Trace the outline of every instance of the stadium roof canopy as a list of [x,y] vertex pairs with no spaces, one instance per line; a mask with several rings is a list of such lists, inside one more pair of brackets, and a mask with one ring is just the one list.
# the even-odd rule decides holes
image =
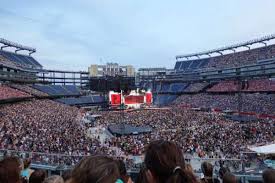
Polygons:
[[261,43],[265,44],[266,45],[265,41],[271,41],[269,40],[275,39],[275,34],[271,34],[271,35],[266,36],[256,39],[255,39],[241,43],[230,45],[232,46],[227,46],[216,49],[200,52],[188,54],[182,55],[177,55],[176,58],[177,60],[182,58],[186,58],[187,59],[191,57],[198,57],[199,59],[199,56],[205,55],[212,56],[210,55],[214,53],[218,53],[222,55],[223,55],[222,52],[225,51],[230,51],[230,50],[235,52],[235,49],[238,48],[243,47],[247,47],[249,50],[250,48],[249,46],[254,44]]
[[0,38],[0,43],[4,45],[2,47],[1,45],[1,50],[3,50],[3,48],[10,47],[16,48],[15,52],[21,51],[22,50],[29,51],[29,55],[31,55],[31,54],[36,52],[36,49],[31,47],[25,46],[22,45],[17,43],[6,40],[7,39]]

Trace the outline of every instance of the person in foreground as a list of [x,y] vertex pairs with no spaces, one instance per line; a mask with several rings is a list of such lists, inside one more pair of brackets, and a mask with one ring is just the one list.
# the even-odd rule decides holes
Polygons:
[[31,163],[31,160],[29,159],[24,159],[23,162],[23,169],[20,174],[21,174],[21,177],[27,179],[25,180],[29,180],[29,178],[34,171],[34,169],[33,171],[30,167]]
[[266,183],[274,183],[275,181],[275,169],[267,169],[263,172],[262,176],[263,178],[263,182]]
[[69,183],[115,183],[120,177],[119,169],[117,163],[117,161],[109,157],[105,156],[90,156],[81,160],[78,164],[73,170],[71,176],[71,178],[66,182]]
[[203,173],[204,177],[201,179],[201,183],[219,183],[219,180],[218,179],[213,177],[213,165],[211,163],[207,162],[203,162],[201,165],[201,169]]
[[8,157],[0,161],[0,183],[21,183],[20,174],[20,163],[18,159],[14,157]]
[[230,172],[226,172],[223,177],[223,183],[237,183],[237,179],[235,175],[234,175]]
[[183,154],[179,147],[175,143],[167,141],[162,140],[158,140],[150,143],[146,150],[145,155],[144,164],[137,181],[139,183],[197,183],[198,181],[195,176],[192,172],[187,170]]
[[[120,174],[120,178],[119,180],[124,183],[133,183],[130,176],[126,174],[128,173],[127,172],[125,164],[122,160],[119,160],[117,161]],[[119,182],[118,180],[117,183]]]

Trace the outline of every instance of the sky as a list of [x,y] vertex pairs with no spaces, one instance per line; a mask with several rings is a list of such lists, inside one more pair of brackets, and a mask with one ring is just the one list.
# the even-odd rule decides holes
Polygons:
[[275,0],[232,0],[228,1],[216,0],[173,0],[169,1],[159,0],[57,0],[53,1],[49,0],[0,0],[0,37],[28,46],[35,47],[37,51],[33,56],[47,69],[86,71],[91,64],[104,64],[108,62],[116,62],[122,65],[132,65],[137,68],[144,67],[160,67],[173,68],[176,61],[175,56],[208,50],[245,41],[275,33]]

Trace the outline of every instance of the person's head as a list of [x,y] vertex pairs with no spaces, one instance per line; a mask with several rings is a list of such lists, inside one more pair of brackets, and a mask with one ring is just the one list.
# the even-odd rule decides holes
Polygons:
[[23,163],[24,167],[22,168],[26,169],[30,167],[31,161],[30,159],[24,159]]
[[268,183],[275,182],[275,170],[273,169],[267,169],[263,172],[262,177],[263,175],[263,181],[264,183]]
[[119,160],[117,161],[119,170],[121,176],[126,176],[127,174],[125,163],[121,160]]
[[162,140],[158,140],[158,141],[151,142],[147,148],[145,154],[145,158],[144,162],[147,170],[149,171],[149,175],[151,174],[155,182],[160,183],[167,183],[172,182],[176,183],[185,182],[197,182],[196,178],[195,178],[194,174],[193,174],[185,169],[185,163],[182,151],[181,150],[175,143],[167,141]]
[[91,156],[85,158],[80,161],[78,165],[74,168],[72,172],[72,176],[70,180],[71,183],[88,183],[92,182],[103,183],[115,182],[120,176],[119,170],[117,165],[117,161],[116,161],[111,158],[104,156]]
[[62,177],[64,181],[64,182],[70,179],[71,177],[72,171],[71,170],[67,170],[62,173]]
[[193,169],[191,165],[192,164],[186,164],[186,168],[185,166],[186,171],[188,171],[192,173],[194,173]]
[[57,175],[53,175],[55,176],[51,176],[45,179],[43,183],[64,183],[64,181],[62,177]]
[[223,177],[223,183],[237,183],[237,178],[234,176],[236,175],[234,175],[230,172],[226,172]]
[[148,174],[151,172],[147,171],[147,170],[144,164],[140,169],[139,173],[136,179],[135,183],[149,183],[153,181],[149,180],[152,178],[151,175]]
[[221,167],[219,171],[219,176],[222,180],[223,178],[223,176],[228,172],[230,172],[230,169],[227,167]]
[[203,174],[205,175],[203,176],[212,177],[213,175],[213,165],[211,163],[207,162],[203,162],[201,165],[201,169]]
[[31,175],[29,179],[29,183],[42,183],[46,177],[46,172],[42,170],[35,170]]
[[122,182],[128,182],[128,181],[130,178],[131,177],[127,175],[127,172],[125,164],[123,161],[124,160],[118,160],[117,162],[120,174],[120,178],[124,181]]
[[0,182],[11,183],[19,183],[20,181],[20,164],[19,160],[15,157],[9,157],[7,158],[6,158],[1,161],[0,162]]

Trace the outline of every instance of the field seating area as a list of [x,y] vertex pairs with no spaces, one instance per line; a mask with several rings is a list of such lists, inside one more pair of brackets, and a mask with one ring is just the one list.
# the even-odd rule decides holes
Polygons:
[[79,88],[77,86],[69,85],[62,86],[60,85],[33,85],[32,87],[38,90],[51,96],[66,96],[79,95],[81,94]]

